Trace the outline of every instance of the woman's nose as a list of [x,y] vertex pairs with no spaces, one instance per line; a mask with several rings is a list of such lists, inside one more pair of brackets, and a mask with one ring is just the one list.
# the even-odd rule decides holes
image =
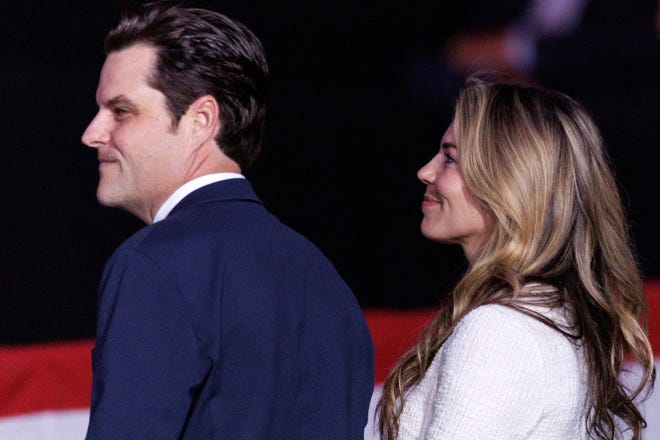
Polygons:
[[433,163],[433,158],[430,161],[418,170],[417,174],[417,178],[422,182],[427,185],[431,184],[434,178],[435,174],[435,169]]

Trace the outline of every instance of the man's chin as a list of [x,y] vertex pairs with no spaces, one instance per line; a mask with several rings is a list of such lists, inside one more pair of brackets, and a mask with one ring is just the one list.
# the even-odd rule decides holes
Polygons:
[[96,196],[98,203],[106,207],[121,208],[122,205],[120,199],[117,195],[110,191],[102,185],[100,184],[97,190]]

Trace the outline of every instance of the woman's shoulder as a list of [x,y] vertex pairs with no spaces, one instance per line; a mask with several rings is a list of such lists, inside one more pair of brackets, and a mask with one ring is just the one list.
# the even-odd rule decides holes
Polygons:
[[[506,305],[494,304],[486,304],[478,307],[469,312],[458,322],[454,331],[446,342],[447,351],[460,350],[464,349],[471,353],[478,352],[486,356],[508,356],[515,357],[522,354],[527,358],[534,357],[547,359],[545,352],[553,349],[558,344],[570,344],[566,336],[554,328],[540,320],[539,317],[544,317],[554,322],[552,313],[542,313],[532,310],[530,314]],[[534,316],[534,312],[538,313],[538,317]]]
[[[505,305],[491,304],[474,308],[462,318],[436,355],[420,383],[407,395],[401,419],[403,438],[420,438],[428,425],[427,438],[580,438],[572,433],[579,431],[585,388],[579,373],[583,370],[576,357],[569,354],[571,345],[562,334],[532,316]],[[546,437],[537,433],[555,433]],[[566,414],[570,414],[571,420],[567,423]],[[552,315],[542,315],[552,319]]]
[[551,382],[555,382],[552,378],[558,375],[557,368],[562,365],[567,368],[560,369],[563,373],[575,376],[583,363],[579,341],[573,340],[558,329],[538,318],[546,318],[552,324],[558,324],[555,318],[563,316],[560,310],[531,310],[532,315],[505,305],[490,304],[480,306],[466,314],[459,322],[443,346],[442,351],[447,365],[458,365],[486,363],[515,366],[515,371],[526,371],[547,376]]
[[[475,308],[469,312],[457,323],[456,330],[463,331],[490,332],[504,332],[517,331],[521,329],[532,330],[541,327],[548,327],[537,318],[523,311],[507,305],[497,304],[486,304]],[[549,317],[550,313],[544,313],[530,308],[529,311],[539,313],[539,315]]]

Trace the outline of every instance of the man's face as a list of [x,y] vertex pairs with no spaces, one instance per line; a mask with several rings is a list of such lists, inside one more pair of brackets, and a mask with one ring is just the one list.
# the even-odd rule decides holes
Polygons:
[[99,110],[83,134],[82,142],[98,151],[100,180],[97,190],[97,198],[102,205],[123,208],[149,223],[162,203],[185,181],[185,174],[188,163],[185,114],[177,127],[173,127],[172,118],[167,108],[165,95],[148,84],[148,79],[156,58],[155,49],[150,46],[139,44],[108,54],[101,72],[96,97]]

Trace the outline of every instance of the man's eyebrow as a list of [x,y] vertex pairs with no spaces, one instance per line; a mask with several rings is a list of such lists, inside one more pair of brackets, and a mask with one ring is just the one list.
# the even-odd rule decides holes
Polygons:
[[130,99],[124,95],[118,95],[106,101],[104,104],[107,107],[112,107],[120,105],[127,106],[134,108],[136,107],[135,103]]

